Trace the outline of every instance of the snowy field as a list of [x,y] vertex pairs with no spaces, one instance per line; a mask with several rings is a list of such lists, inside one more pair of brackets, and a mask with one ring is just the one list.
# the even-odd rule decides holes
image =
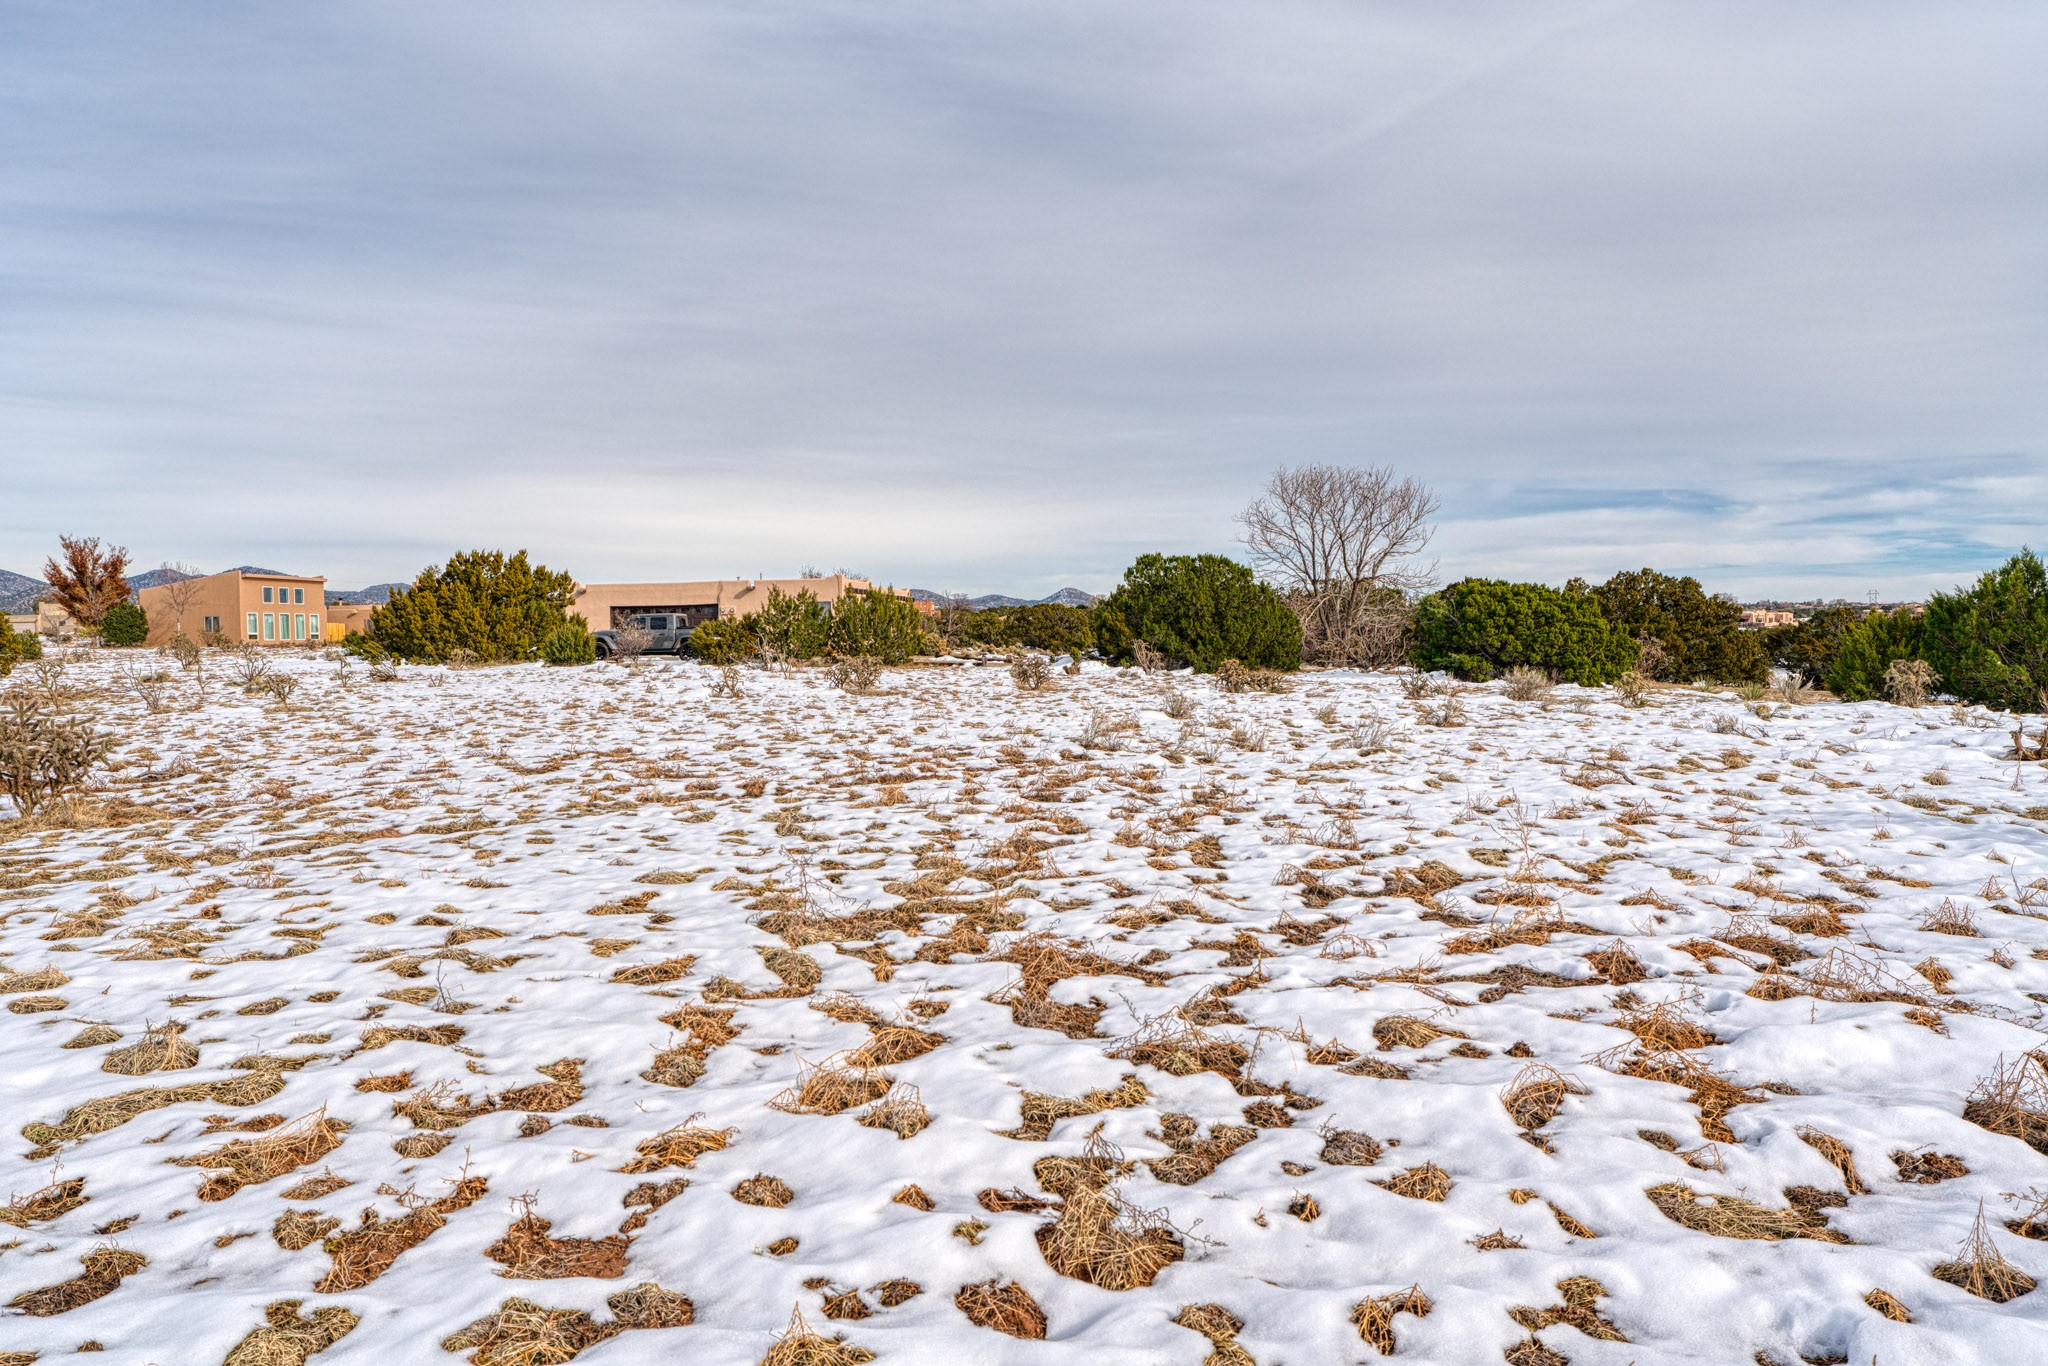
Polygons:
[[1047,694],[1020,693],[1001,667],[892,672],[871,698],[834,692],[824,671],[746,672],[740,698],[700,665],[407,671],[390,683],[300,656],[289,707],[229,689],[216,656],[205,706],[180,674],[168,712],[148,715],[105,655],[71,665],[72,705],[121,737],[92,826],[0,831],[0,1304],[0,1362],[300,1363],[964,1362],[1302,1366],[1395,1359],[1541,1366],[1673,1362],[2048,1362],[2048,1288],[2048,1195],[2048,1072],[2032,1060],[2048,995],[2048,765],[2012,763],[2002,717],[1935,706],[1745,704],[1732,696],[1662,690],[1640,708],[1569,686],[1535,702],[1381,676],[1303,675],[1286,695],[1221,695],[1210,680],[1089,669]]

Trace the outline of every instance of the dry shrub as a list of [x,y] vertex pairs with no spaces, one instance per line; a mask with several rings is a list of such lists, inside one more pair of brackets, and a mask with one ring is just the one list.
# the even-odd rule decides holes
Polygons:
[[1967,906],[1958,906],[1950,898],[1944,898],[1940,906],[1925,913],[1918,924],[1923,931],[1961,937],[1982,937],[1975,926],[1973,913]]
[[1971,1232],[1960,1245],[1956,1259],[1937,1265],[1931,1273],[1935,1278],[1995,1303],[2002,1303],[2028,1293],[2036,1287],[2036,1280],[2006,1260],[1993,1243],[1981,1202]]
[[2044,1154],[2048,1154],[2048,1067],[2033,1053],[2009,1062],[2002,1055],[1991,1075],[1978,1081],[1967,1099],[1961,1116],[1991,1132],[2016,1137]]
[[857,1119],[859,1125],[893,1132],[901,1141],[913,1137],[929,1125],[931,1118],[929,1111],[922,1101],[919,1089],[913,1086],[896,1086]]
[[1772,1209],[1741,1197],[1701,1194],[1680,1183],[1666,1183],[1647,1189],[1646,1196],[1663,1215],[1684,1227],[1716,1237],[1757,1240],[1809,1239],[1822,1242],[1848,1243],[1847,1237],[1828,1227],[1818,1210],[1797,1208]]
[[883,668],[882,661],[876,657],[864,655],[849,655],[836,658],[831,667],[832,683],[842,691],[856,695],[872,695],[878,691],[877,687]]
[[1453,1187],[1453,1182],[1445,1171],[1433,1163],[1426,1163],[1404,1170],[1388,1180],[1372,1183],[1395,1194],[1409,1198],[1435,1202],[1443,1202]]
[[424,1241],[446,1223],[448,1215],[466,1207],[487,1192],[487,1181],[479,1177],[467,1177],[457,1182],[450,1194],[432,1202],[419,1202],[400,1218],[385,1220],[373,1209],[365,1209],[360,1227],[328,1239],[323,1246],[333,1260],[329,1271],[314,1288],[318,1293],[333,1294],[362,1288],[380,1278],[404,1252]]
[[1415,1017],[1397,1014],[1383,1017],[1373,1025],[1372,1033],[1381,1051],[1397,1048],[1419,1049],[1442,1037],[1465,1039],[1470,1036],[1458,1031],[1441,1028]]
[[1923,660],[1895,660],[1888,666],[1883,678],[1883,692],[1887,699],[1901,706],[1918,707],[1926,704],[1938,677],[1930,664]]
[[1408,1289],[1385,1295],[1363,1299],[1353,1307],[1350,1318],[1361,1339],[1380,1355],[1391,1356],[1397,1351],[1397,1341],[1394,1330],[1394,1317],[1405,1312],[1419,1319],[1427,1316],[1433,1309],[1433,1302],[1417,1286],[1411,1285]]
[[840,1336],[826,1337],[809,1327],[799,1308],[793,1312],[789,1326],[778,1337],[758,1366],[856,1366],[876,1359],[872,1351],[847,1342]]
[[201,1200],[212,1201],[228,1198],[244,1186],[263,1183],[324,1158],[339,1147],[349,1126],[345,1122],[328,1118],[323,1108],[253,1139],[237,1140],[191,1158],[174,1159],[175,1164],[221,1170],[210,1173],[197,1192]]
[[417,1129],[437,1131],[455,1128],[480,1115],[491,1113],[497,1107],[488,1095],[473,1099],[468,1093],[458,1091],[456,1083],[443,1079],[407,1098],[392,1102],[392,1114],[409,1120]]
[[153,1072],[187,1069],[198,1065],[199,1049],[182,1038],[185,1026],[176,1022],[147,1029],[144,1038],[129,1046],[111,1051],[101,1062],[102,1071],[124,1075],[141,1075]]
[[1018,690],[1028,692],[1049,691],[1057,687],[1050,657],[1034,653],[1020,653],[1012,658],[1009,668],[1010,675]]
[[1894,1296],[1882,1288],[1874,1288],[1863,1297],[1864,1303],[1887,1319],[1903,1323],[1913,1323],[1913,1316],[1903,1303]]
[[506,1266],[500,1276],[516,1279],[552,1279],[572,1277],[615,1279],[625,1274],[629,1240],[621,1235],[597,1239],[549,1237],[550,1222],[535,1215],[530,1201],[524,1201],[521,1216],[511,1224],[504,1236],[485,1249],[485,1256]]
[[1523,1130],[1532,1132],[1543,1127],[1560,1111],[1567,1095],[1587,1095],[1587,1089],[1576,1077],[1561,1073],[1546,1063],[1532,1063],[1525,1066],[1500,1093],[1501,1102],[1510,1115]]
[[1846,1191],[1851,1195],[1861,1195],[1870,1193],[1857,1170],[1852,1150],[1839,1138],[1811,1126],[1799,1126],[1796,1131],[1799,1138],[1826,1158],[1840,1173]]
[[9,1301],[7,1307],[31,1316],[44,1317],[65,1313],[103,1297],[117,1288],[123,1278],[139,1271],[147,1265],[147,1259],[138,1253],[107,1247],[98,1247],[82,1256],[83,1273],[69,1280],[37,1290],[23,1292]]
[[801,1062],[797,1084],[772,1097],[768,1107],[789,1113],[835,1115],[852,1108],[879,1100],[891,1087],[893,1079],[880,1069],[861,1065],[852,1051],[835,1055],[817,1063]]
[[1511,700],[1522,702],[1538,701],[1547,698],[1555,688],[1555,680],[1547,671],[1529,666],[1517,666],[1507,671],[1501,678],[1504,695]]
[[973,1324],[1017,1338],[1036,1340],[1046,1337],[1047,1316],[1026,1289],[1014,1281],[1001,1283],[992,1278],[985,1281],[963,1286],[955,1296],[954,1303]]
[[321,1306],[308,1316],[299,1314],[301,1300],[282,1300],[265,1307],[266,1324],[251,1331],[227,1354],[222,1366],[302,1366],[306,1359],[327,1349],[349,1333],[359,1324],[359,1315],[342,1306]]
[[696,1126],[694,1122],[700,1115],[692,1115],[682,1123],[636,1144],[637,1157],[618,1170],[624,1173],[642,1174],[670,1167],[691,1167],[700,1155],[725,1149],[739,1134],[736,1128],[714,1130]]
[[1507,1312],[1518,1325],[1534,1333],[1544,1328],[1564,1323],[1597,1340],[1624,1342],[1629,1341],[1613,1324],[1597,1311],[1597,1302],[1609,1293],[1604,1285],[1591,1277],[1571,1276],[1556,1283],[1563,1303],[1540,1309],[1528,1306],[1512,1306]]
[[5,1207],[0,1207],[0,1224],[26,1229],[33,1222],[52,1219],[88,1203],[82,1178],[55,1181],[29,1194],[14,1196]]

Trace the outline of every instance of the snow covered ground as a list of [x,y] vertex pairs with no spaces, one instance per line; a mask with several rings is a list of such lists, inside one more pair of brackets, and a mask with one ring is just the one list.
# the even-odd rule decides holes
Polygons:
[[837,693],[823,671],[747,672],[738,698],[700,665],[406,671],[393,683],[300,657],[289,707],[226,688],[217,657],[204,707],[181,674],[168,712],[148,715],[105,654],[70,666],[74,703],[122,739],[101,801],[126,824],[0,831],[0,1249],[1,1359],[119,1363],[563,1362],[760,1362],[799,1309],[815,1334],[780,1348],[786,1361],[1183,1363],[1476,1362],[2015,1362],[2048,1360],[2048,1289],[1996,1302],[1938,1278],[1978,1221],[2013,1274],[2047,1278],[2048,1189],[2048,1076],[2034,1063],[2048,976],[2048,766],[2011,763],[2002,717],[1871,704],[1747,705],[1731,696],[1662,690],[1637,709],[1598,689],[1517,703],[1492,686],[1419,694],[1393,676],[1304,675],[1286,695],[1221,695],[1211,680],[1089,669],[1048,694],[1020,693],[1000,667],[899,670],[870,698]]

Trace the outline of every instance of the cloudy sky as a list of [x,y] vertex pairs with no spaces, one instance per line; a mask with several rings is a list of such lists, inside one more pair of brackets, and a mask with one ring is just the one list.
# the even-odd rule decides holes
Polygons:
[[1233,549],[1233,516],[1277,464],[1390,463],[1440,490],[1442,572],[1561,580],[1653,564],[1737,593],[1911,595],[1966,579],[2027,541],[2048,546],[2048,4],[1882,0],[1438,3],[1427,0],[1004,0],[93,4],[13,0],[0,8],[0,567],[34,574],[61,530],[113,538],[141,562],[262,563],[348,585],[404,577],[466,545],[520,547],[587,580],[853,569],[904,585],[976,591],[1108,587],[1137,552]]

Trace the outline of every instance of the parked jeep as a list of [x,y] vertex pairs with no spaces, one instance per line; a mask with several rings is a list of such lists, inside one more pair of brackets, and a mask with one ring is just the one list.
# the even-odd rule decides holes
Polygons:
[[[642,653],[651,654],[681,654],[687,652],[687,643],[693,629],[685,624],[686,618],[681,614],[650,613],[634,615],[626,618],[647,633],[648,641]],[[618,629],[606,629],[593,633],[597,658],[604,659],[617,653]]]

